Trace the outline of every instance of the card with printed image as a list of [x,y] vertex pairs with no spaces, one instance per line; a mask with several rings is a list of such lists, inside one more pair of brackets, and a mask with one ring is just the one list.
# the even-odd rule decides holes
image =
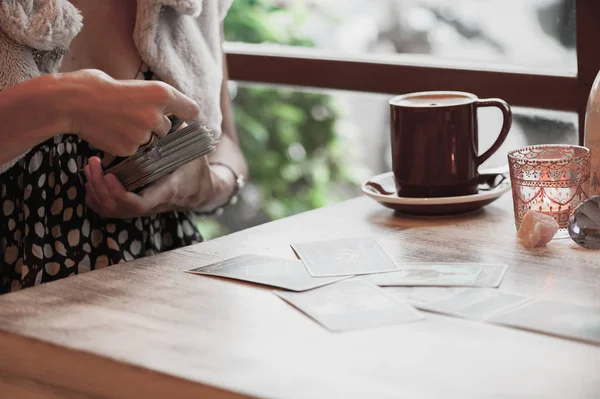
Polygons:
[[391,272],[372,274],[363,277],[372,283],[381,286],[475,286],[482,268],[476,265],[458,264],[454,265],[450,264],[400,264],[401,270]]
[[427,287],[417,286],[413,287],[399,286],[383,286],[382,289],[387,293],[401,300],[414,305],[437,301],[448,298],[464,289],[460,287]]
[[210,265],[200,267],[188,271],[188,273],[216,276],[266,285],[285,289],[293,291],[304,291],[336,282],[349,277],[313,277],[309,275],[301,261],[297,260],[272,257],[248,254],[229,259]]
[[477,264],[481,269],[477,280],[474,286],[481,287],[496,288],[500,286],[508,269],[508,265],[504,264],[494,264],[480,263],[482,264]]
[[416,307],[422,310],[445,314],[468,319],[485,320],[504,312],[522,305],[533,300],[533,297],[505,291],[501,290],[485,288],[465,288],[450,296],[437,301],[433,301],[422,303],[415,303]]
[[352,278],[312,290],[300,293],[275,291],[275,294],[329,330],[335,332],[340,332],[376,328],[395,325],[422,320],[424,317],[410,305],[387,294],[381,288],[360,279]]
[[311,276],[316,277],[358,275],[398,270],[398,266],[381,245],[371,237],[357,237],[334,240],[297,243],[291,245]]
[[592,307],[547,300],[537,300],[492,317],[489,321],[494,323],[512,327],[566,338],[570,338],[600,345],[600,307]]

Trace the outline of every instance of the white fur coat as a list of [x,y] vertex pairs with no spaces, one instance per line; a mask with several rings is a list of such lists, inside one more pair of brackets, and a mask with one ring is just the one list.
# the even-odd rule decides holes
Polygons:
[[[201,109],[201,120],[219,136],[221,130],[220,89],[222,81],[222,62],[220,40],[220,25],[232,0],[137,0],[138,5],[134,38],[140,57],[161,79],[197,101]],[[68,0],[0,0],[0,90],[45,73],[56,72],[71,41],[79,32],[84,22],[78,10]],[[0,173],[6,171],[24,155],[0,167]]]

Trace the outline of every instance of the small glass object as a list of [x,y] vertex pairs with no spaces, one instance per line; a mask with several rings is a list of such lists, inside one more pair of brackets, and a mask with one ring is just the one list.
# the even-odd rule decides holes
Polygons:
[[556,220],[560,227],[554,238],[564,238],[569,236],[567,231],[568,221],[574,210],[578,205],[588,198],[590,171],[590,151],[586,147],[571,145],[537,145],[526,147],[509,152],[508,157],[512,190],[515,220],[517,231],[520,226],[523,217],[527,211],[532,210],[551,216]]
[[600,249],[600,196],[593,196],[578,206],[569,220],[568,227],[568,231],[571,238],[579,245],[588,249]]

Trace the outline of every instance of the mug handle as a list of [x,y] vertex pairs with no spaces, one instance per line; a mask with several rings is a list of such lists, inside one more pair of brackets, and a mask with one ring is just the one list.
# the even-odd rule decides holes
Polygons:
[[477,158],[477,164],[480,165],[493,155],[504,142],[510,129],[512,122],[512,113],[510,107],[504,100],[496,98],[477,100],[475,104],[476,109],[482,107],[495,107],[499,108],[503,115],[503,124],[499,136],[491,147],[484,153]]

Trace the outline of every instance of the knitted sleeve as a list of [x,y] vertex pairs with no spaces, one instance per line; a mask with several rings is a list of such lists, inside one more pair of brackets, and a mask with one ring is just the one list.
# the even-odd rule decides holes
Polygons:
[[[82,27],[82,19],[77,9],[65,0],[1,0],[0,5],[0,91],[45,73],[58,71],[65,50]],[[14,159],[4,164],[0,164],[0,174],[6,172],[26,154],[22,154]]]

